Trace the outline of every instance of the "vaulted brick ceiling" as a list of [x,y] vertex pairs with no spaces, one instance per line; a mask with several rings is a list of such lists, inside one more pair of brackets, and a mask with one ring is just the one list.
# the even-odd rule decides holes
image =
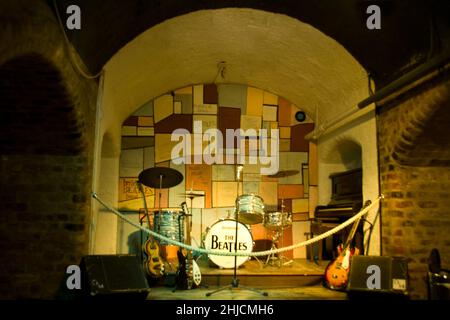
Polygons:
[[61,75],[50,62],[35,54],[14,58],[0,67],[0,154],[36,154],[69,155],[76,154],[83,148],[81,128],[76,120],[72,101],[62,82]]
[[[88,67],[93,73],[99,70],[117,51],[134,38],[146,30],[168,19],[194,11],[230,7],[253,8],[287,15],[311,25],[337,41],[347,49],[375,79],[380,87],[426,58],[430,50],[430,22],[433,17],[441,39],[449,38],[450,25],[449,20],[450,2],[417,0],[407,1],[382,0],[374,1],[352,0],[333,0],[311,1],[287,0],[283,1],[263,0],[250,0],[232,1],[226,0],[204,1],[184,1],[174,0],[156,1],[130,0],[126,1],[116,0],[95,1],[85,0],[57,0],[61,16],[66,17],[65,7],[77,3],[82,9],[82,29],[69,32],[69,39],[75,46]],[[371,4],[376,4],[381,7],[382,17],[382,29],[373,31],[366,28],[366,7]],[[53,0],[48,0],[51,7]],[[439,42],[434,42],[438,49]]]

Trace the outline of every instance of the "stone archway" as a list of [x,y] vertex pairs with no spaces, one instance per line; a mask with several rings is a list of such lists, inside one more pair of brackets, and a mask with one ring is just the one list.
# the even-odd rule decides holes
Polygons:
[[0,262],[4,268],[0,280],[0,297],[5,298],[54,298],[68,265],[79,264],[82,255],[87,254],[90,207],[89,195],[92,176],[92,157],[95,111],[96,86],[94,82],[84,79],[76,73],[67,54],[62,36],[52,12],[43,1],[1,2],[0,11],[9,13],[4,20],[4,27],[0,32],[1,42],[9,45],[0,53],[0,131],[1,141],[0,154],[2,211],[0,215],[2,257]]

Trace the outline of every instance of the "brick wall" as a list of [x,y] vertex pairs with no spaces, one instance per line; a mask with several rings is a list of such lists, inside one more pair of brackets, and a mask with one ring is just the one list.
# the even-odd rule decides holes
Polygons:
[[[428,134],[438,126],[444,126],[444,131],[448,130],[450,124],[434,121],[436,114],[449,114],[448,85],[448,82],[430,83],[413,92],[402,97],[382,109],[378,119],[378,132],[380,160],[381,189],[386,198],[383,202],[382,213],[382,255],[405,256],[409,258],[410,285],[411,297],[415,299],[427,299],[426,274],[428,267],[427,259],[432,248],[439,248],[443,266],[450,266],[450,168],[446,166],[436,166],[435,163],[445,164],[445,161],[433,161],[446,155],[447,150],[440,150],[445,145],[448,134],[441,137],[433,137],[434,149],[430,149],[430,143],[420,144]],[[430,150],[428,153],[416,152],[420,149]],[[443,113],[443,107],[448,111]]]
[[76,156],[4,155],[1,158],[0,176],[1,174],[0,186],[2,191],[0,195],[2,209],[0,216],[0,243],[2,272],[0,274],[0,298],[49,298],[53,297],[68,265],[78,264],[82,255],[87,253],[88,235],[88,222],[89,202],[87,197],[90,178],[87,159],[81,156]]
[[73,50],[65,46],[56,19],[45,1],[0,1],[0,12],[8,12],[3,17],[3,27],[0,31],[0,43],[5,44],[0,53],[0,258],[0,298],[5,299],[53,298],[69,265],[79,263],[82,256],[88,253],[88,240],[90,213],[90,194],[94,133],[96,92],[97,88],[95,81],[86,80],[77,73],[68,57],[68,50]]

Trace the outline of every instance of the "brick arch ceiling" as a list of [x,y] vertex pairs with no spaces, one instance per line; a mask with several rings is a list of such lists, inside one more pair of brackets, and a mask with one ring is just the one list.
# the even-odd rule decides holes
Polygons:
[[251,9],[220,9],[199,11],[170,19],[142,33],[116,53],[105,66],[105,75],[103,105],[113,110],[114,116],[105,112],[106,121],[111,125],[112,117],[121,122],[135,110],[149,100],[177,88],[198,83],[211,83],[217,78],[217,62],[226,61],[225,79],[218,78],[219,82],[246,84],[270,91],[289,100],[314,117],[317,106],[320,121],[326,121],[343,112],[357,108],[356,103],[367,96],[367,75],[359,63],[337,42],[309,25],[287,16]]
[[11,59],[0,67],[0,154],[36,154],[59,155],[70,155],[79,153],[83,146],[81,142],[81,132],[77,122],[72,101],[63,83],[61,76],[56,67],[39,54],[29,54]]

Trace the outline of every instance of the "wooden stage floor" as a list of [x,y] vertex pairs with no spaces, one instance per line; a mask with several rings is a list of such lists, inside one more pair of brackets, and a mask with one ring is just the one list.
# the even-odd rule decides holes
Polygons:
[[[202,273],[202,286],[191,290],[177,290],[173,293],[173,283],[160,284],[152,287],[147,299],[152,300],[342,300],[347,299],[347,293],[330,290],[322,286],[322,276],[329,261],[322,261],[317,264],[305,259],[295,259],[287,265],[278,266],[274,265],[266,265],[261,261],[251,260],[246,262],[237,269],[237,277],[239,284],[239,288],[228,288],[206,297],[206,293],[222,288],[228,287],[232,282],[234,269],[221,269],[213,266],[205,259],[196,260]],[[250,287],[262,292],[267,292],[269,296],[264,296],[260,293],[244,289]]]

